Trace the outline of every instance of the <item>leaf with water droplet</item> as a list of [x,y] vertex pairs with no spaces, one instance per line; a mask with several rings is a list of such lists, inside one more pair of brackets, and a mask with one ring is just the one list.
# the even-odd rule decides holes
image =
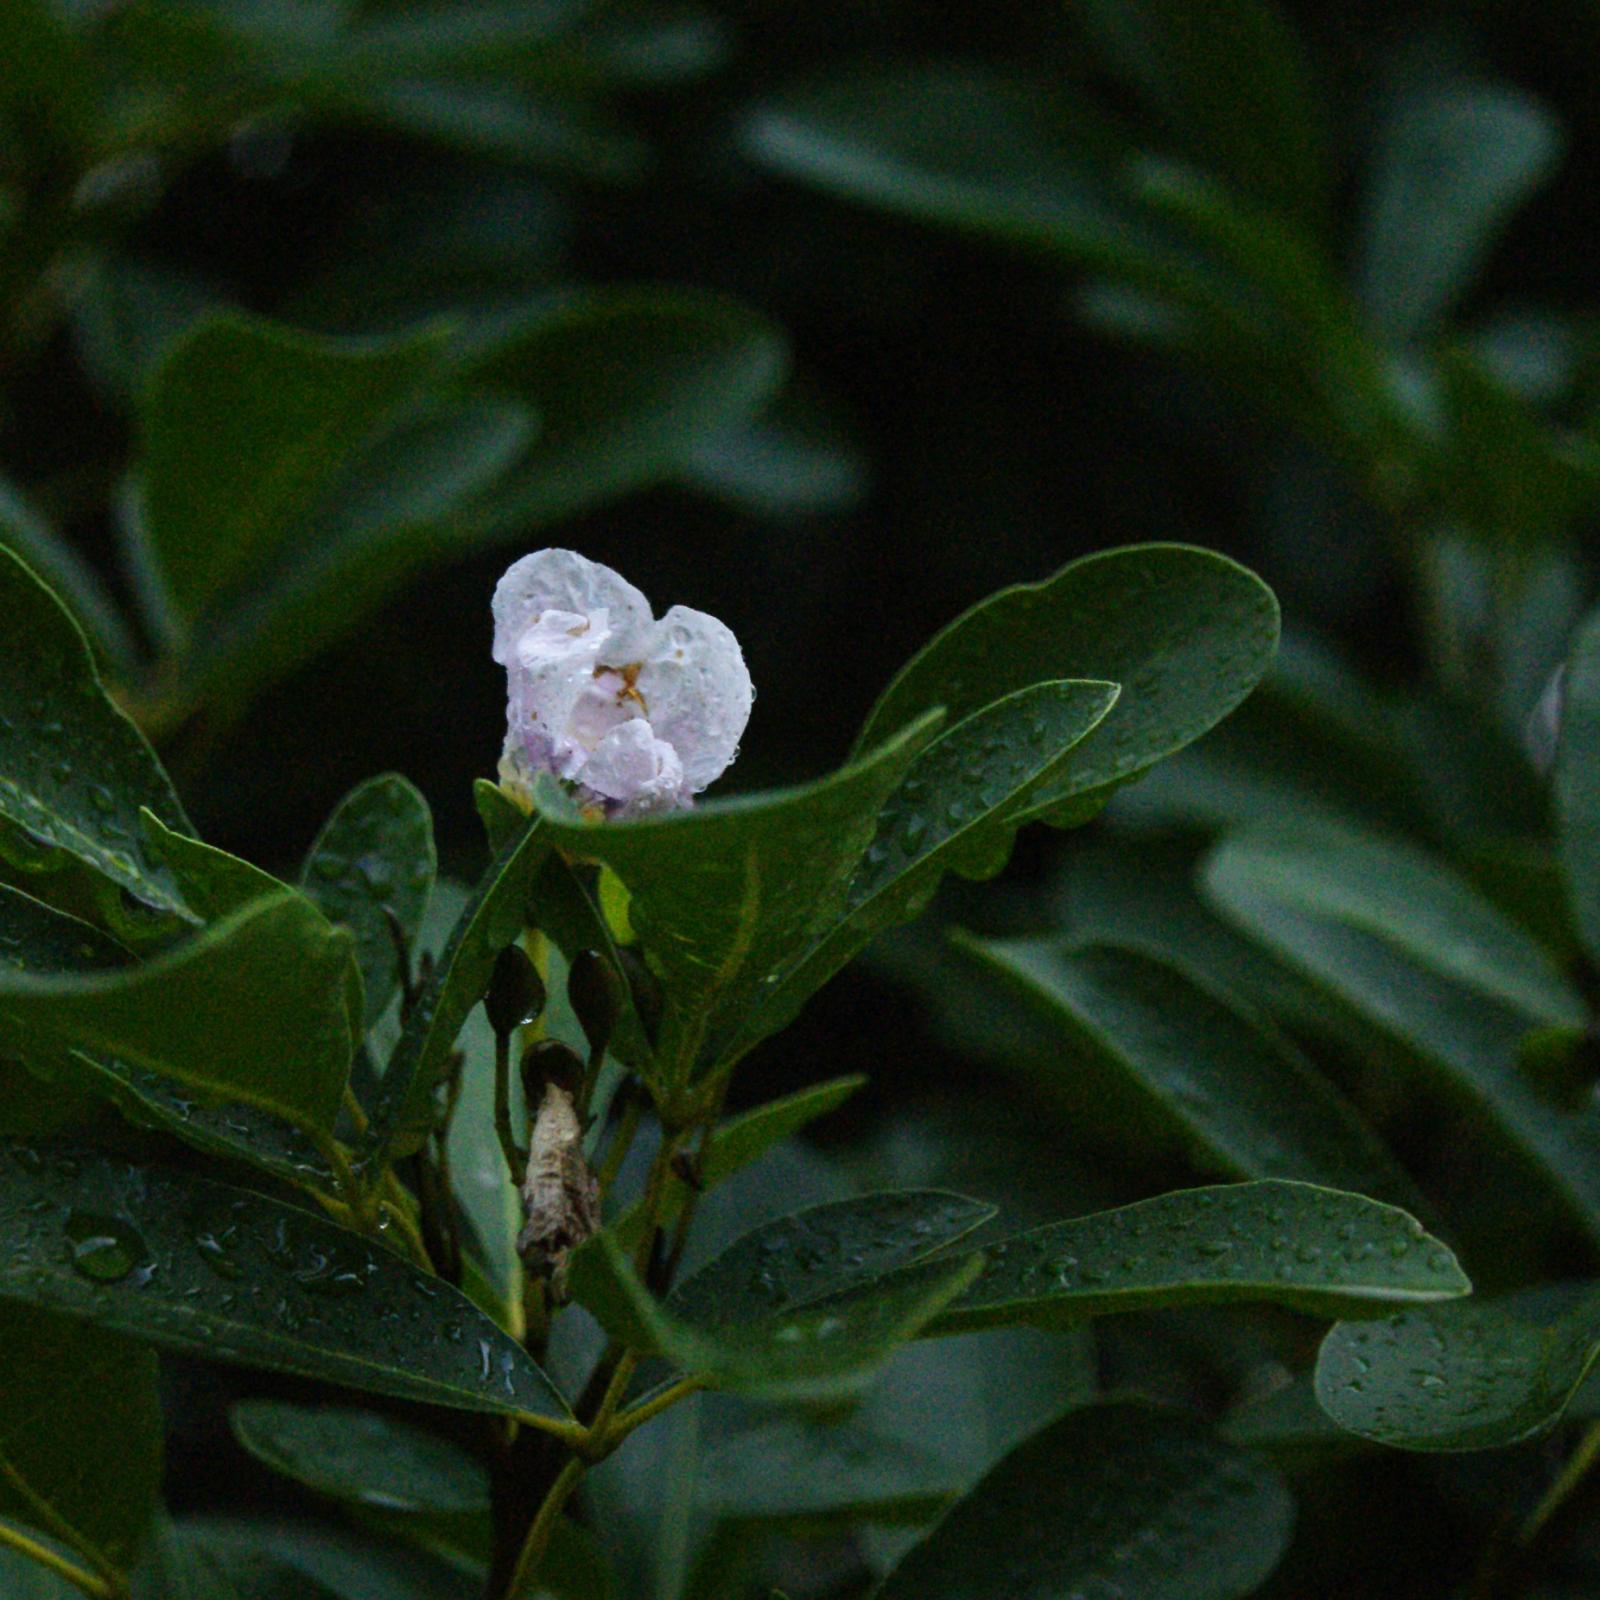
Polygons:
[[[70,1315],[162,1346],[212,1359],[290,1372],[370,1392],[480,1412],[564,1416],[565,1404],[532,1358],[456,1290],[408,1265],[386,1245],[266,1196],[65,1145],[33,1146],[0,1141],[0,1297]],[[128,1271],[85,1273],[75,1261],[75,1249],[101,1250],[100,1239],[133,1261]],[[458,1341],[445,1336],[451,1323],[464,1333]]]
[[0,1514],[32,1525],[47,1517],[92,1565],[124,1570],[144,1539],[160,1490],[163,1428],[154,1352],[116,1333],[0,1299],[0,1346],[6,1353],[0,1368]]
[[853,1392],[894,1346],[910,1339],[971,1281],[980,1263],[976,1256],[948,1255],[929,1260],[993,1215],[993,1208],[962,1196],[932,1190],[883,1193],[807,1209],[748,1233],[659,1302],[643,1288],[610,1231],[597,1235],[574,1253],[568,1279],[574,1294],[614,1336],[644,1350],[658,1350],[687,1371],[706,1374],[721,1386],[785,1399],[836,1397]]
[[1593,1286],[1557,1293],[1545,1291],[1410,1311],[1379,1322],[1336,1325],[1324,1340],[1316,1366],[1316,1398],[1335,1423],[1355,1434],[1393,1447],[1423,1451],[1459,1451],[1502,1448],[1538,1437],[1553,1428],[1561,1419],[1600,1354],[1600,1289]]
[[[193,831],[165,772],[139,730],[105,693],[84,635],[50,590],[14,553],[0,544],[0,615],[5,617],[7,666],[0,678],[0,853],[26,872],[70,856],[97,876],[108,915],[115,916],[121,890],[162,915],[157,928],[170,932],[173,918],[194,922],[169,869],[143,844],[138,812],[146,806],[174,830]],[[64,781],[56,773],[63,761],[69,771]]]
[[1125,1140],[1136,1127],[1142,1137],[1198,1162],[1203,1170],[1248,1178],[1297,1178],[1415,1205],[1415,1185],[1342,1094],[1289,1042],[1177,964],[1144,951],[1050,939],[983,941],[957,934],[955,947],[1020,998],[1060,1042],[1060,1051],[1030,1050],[1020,1062],[1046,1092],[1059,1095],[1072,1116],[1096,1120]]
[[1043,1226],[987,1245],[982,1275],[928,1329],[937,1334],[1014,1323],[1052,1325],[1118,1312],[1194,1304],[1273,1302],[1323,1316],[1384,1316],[1398,1304],[1443,1301],[1470,1293],[1470,1285],[1451,1253],[1402,1210],[1365,1197],[1295,1182],[1267,1181],[1178,1191],[1128,1206]]
[[395,937],[407,953],[413,949],[438,867],[428,804],[414,786],[397,774],[383,774],[360,784],[340,801],[312,845],[301,872],[301,886],[333,922],[348,927],[354,936],[364,985],[366,1025],[381,1017],[400,988],[400,960]]
[[1254,1591],[1274,1568],[1290,1540],[1294,1505],[1281,1479],[1264,1461],[1178,1413],[1122,1403],[1103,1403],[1070,1412],[1009,1453],[900,1561],[877,1592],[878,1600],[1007,1600],[1080,1596],[1106,1600],[1236,1600]]

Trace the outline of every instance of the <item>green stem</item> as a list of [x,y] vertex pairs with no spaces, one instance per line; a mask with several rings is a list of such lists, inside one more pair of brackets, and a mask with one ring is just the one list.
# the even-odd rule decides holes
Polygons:
[[565,1464],[552,1484],[530,1526],[521,1546],[511,1579],[505,1591],[504,1600],[520,1600],[526,1595],[542,1561],[562,1510],[584,1474],[585,1464],[580,1458],[574,1457]]
[[607,1434],[606,1443],[608,1450],[612,1449],[636,1429],[652,1420],[670,1408],[705,1388],[707,1380],[698,1376],[690,1376],[680,1380],[617,1416]]
[[513,1034],[497,1034],[495,1043],[494,1126],[514,1188],[519,1187],[523,1181],[526,1158],[519,1149],[513,1133],[511,1117],[510,1086],[510,1049]]
[[1600,1422],[1594,1422],[1586,1429],[1572,1452],[1538,1504],[1523,1523],[1517,1535],[1517,1543],[1524,1549],[1530,1547],[1542,1534],[1548,1524],[1573,1495],[1600,1457]]
[[9,1547],[25,1557],[50,1570],[86,1594],[101,1600],[111,1600],[119,1591],[111,1582],[79,1566],[54,1552],[3,1521],[0,1521],[0,1546]]

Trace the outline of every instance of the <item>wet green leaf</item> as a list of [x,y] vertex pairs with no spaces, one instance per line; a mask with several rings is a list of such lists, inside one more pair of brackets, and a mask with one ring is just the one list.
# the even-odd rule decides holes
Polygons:
[[1565,669],[1560,734],[1554,777],[1562,871],[1571,915],[1591,960],[1600,961],[1600,613],[1587,618],[1573,644]]
[[1325,1338],[1316,1367],[1316,1394],[1321,1405],[1342,1428],[1384,1444],[1411,1450],[1452,1451],[1501,1448],[1541,1435],[1557,1424],[1600,1352],[1600,1295],[1591,1290],[1563,1308],[1518,1298],[1416,1309],[1376,1323],[1339,1324]]
[[717,1045],[732,1038],[752,1004],[806,948],[818,928],[827,926],[844,905],[850,876],[871,841],[880,809],[929,738],[939,718],[924,716],[839,773],[805,786],[743,798],[705,803],[689,811],[625,822],[582,823],[554,810],[560,798],[548,792],[543,799],[545,833],[571,857],[600,860],[614,871],[631,892],[630,914],[647,956],[664,981],[666,1010],[658,1056],[680,1089],[700,1059],[718,1057]]
[[0,1514],[65,1537],[99,1569],[126,1570],[146,1536],[161,1485],[163,1423],[157,1387],[156,1357],[150,1349],[115,1333],[8,1301],[0,1301],[0,1343],[7,1355],[0,1374]]
[[565,1405],[532,1359],[452,1287],[408,1265],[384,1244],[262,1195],[61,1145],[33,1146],[0,1142],[0,1237],[0,1297],[55,1311],[204,1358],[295,1373],[354,1388],[468,1411],[563,1416]]
[[402,953],[409,959],[433,885],[437,865],[431,817],[427,802],[412,784],[398,774],[386,774],[361,783],[340,802],[313,843],[301,872],[301,886],[333,923],[347,927],[354,937],[363,983],[367,1024],[381,1017],[399,990]]
[[236,1403],[229,1416],[235,1437],[255,1457],[274,1470],[324,1495],[384,1511],[459,1514],[487,1511],[490,1501],[486,1466],[457,1445],[396,1418],[354,1408],[296,1405],[281,1401],[253,1400]]
[[1063,773],[1023,815],[1082,819],[1111,789],[1196,739],[1233,710],[1251,692],[1271,661],[1277,643],[1278,609],[1270,590],[1247,570],[1219,555],[1179,545],[1147,545],[1083,557],[1041,583],[1008,588],[980,603],[943,629],[892,681],[867,720],[858,748],[931,705],[944,705],[951,723],[1020,688],[1051,679],[1094,679],[1122,685],[1115,707],[1074,749]]
[[958,946],[1013,991],[1059,1036],[1063,1050],[1058,1062],[1043,1057],[1031,1071],[1045,1085],[1075,1096],[1094,1096],[1096,1080],[1112,1080],[1203,1168],[1243,1178],[1294,1178],[1409,1201],[1416,1192],[1406,1175],[1341,1094],[1290,1043],[1171,961],[1132,949],[1049,940],[977,941],[962,936]]
[[574,1253],[569,1275],[573,1293],[614,1336],[642,1349],[658,1351],[687,1372],[704,1374],[720,1386],[782,1398],[819,1398],[852,1392],[893,1347],[908,1340],[973,1279],[979,1260],[971,1256],[926,1260],[932,1253],[954,1243],[993,1214],[990,1206],[942,1191],[904,1191],[815,1207],[757,1228],[680,1284],[665,1301],[656,1301],[639,1282],[613,1236],[603,1232]]
[[349,935],[330,928],[319,911],[297,893],[261,899],[145,963],[87,972],[22,972],[0,969],[0,1042],[23,1056],[38,1049],[49,1059],[66,1048],[115,1057],[132,1068],[153,1071],[220,1098],[237,1101],[312,1127],[330,1129],[338,1111],[354,1044],[350,978],[353,967]]
[[1470,1285],[1451,1252],[1403,1210],[1359,1196],[1302,1183],[1269,1181],[1178,1191],[1114,1210],[1050,1224],[986,1245],[983,1274],[932,1324],[931,1333],[958,1331],[1017,1322],[1051,1324],[1126,1310],[1232,1301],[1270,1301],[1325,1317],[1381,1316],[1398,1303],[1449,1300],[1469,1293]]
[[892,1572],[878,1593],[881,1600],[1043,1600],[1098,1591],[1146,1600],[1235,1600],[1254,1591],[1273,1569],[1289,1541],[1293,1509],[1288,1490],[1266,1463],[1179,1415],[1126,1404],[1102,1404],[1076,1410],[1036,1434],[997,1465]]
[[144,905],[169,914],[188,916],[171,874],[148,850],[138,814],[146,806],[167,826],[185,834],[193,831],[163,769],[139,731],[104,693],[87,642],[67,611],[19,558],[0,545],[0,613],[6,617],[8,669],[0,677],[0,845],[8,859],[25,870],[74,858]]

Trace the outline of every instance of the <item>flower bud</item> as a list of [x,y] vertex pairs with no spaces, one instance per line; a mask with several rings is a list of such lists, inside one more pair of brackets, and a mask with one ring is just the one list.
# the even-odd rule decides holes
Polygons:
[[579,952],[572,962],[567,981],[567,997],[592,1051],[597,1054],[604,1051],[614,1032],[624,1001],[623,980],[612,963],[597,950],[587,949]]
[[559,1041],[545,1039],[533,1042],[522,1055],[520,1066],[525,1102],[531,1109],[542,1102],[545,1085],[555,1083],[570,1095],[576,1093],[583,1082],[585,1074],[584,1063],[574,1050]]
[[516,1028],[540,1015],[546,1004],[545,986],[532,962],[520,946],[514,943],[502,949],[496,960],[484,1000],[485,1009],[492,1029],[499,1038],[509,1036]]
[[638,954],[630,948],[620,947],[617,953],[623,976],[627,981],[634,1009],[648,1041],[653,1045],[657,1042],[664,1011],[664,1002],[659,982]]

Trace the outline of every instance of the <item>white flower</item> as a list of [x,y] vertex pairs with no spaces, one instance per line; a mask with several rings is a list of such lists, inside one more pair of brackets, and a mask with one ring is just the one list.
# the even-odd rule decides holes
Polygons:
[[738,642],[724,624],[704,613],[677,605],[656,621],[644,596],[617,573],[570,550],[548,549],[529,554],[509,567],[493,594],[494,656],[508,671],[508,729],[500,770],[503,785],[525,797],[534,776],[548,772],[574,786],[580,801],[620,817],[685,806],[731,764],[750,714],[754,693]]

